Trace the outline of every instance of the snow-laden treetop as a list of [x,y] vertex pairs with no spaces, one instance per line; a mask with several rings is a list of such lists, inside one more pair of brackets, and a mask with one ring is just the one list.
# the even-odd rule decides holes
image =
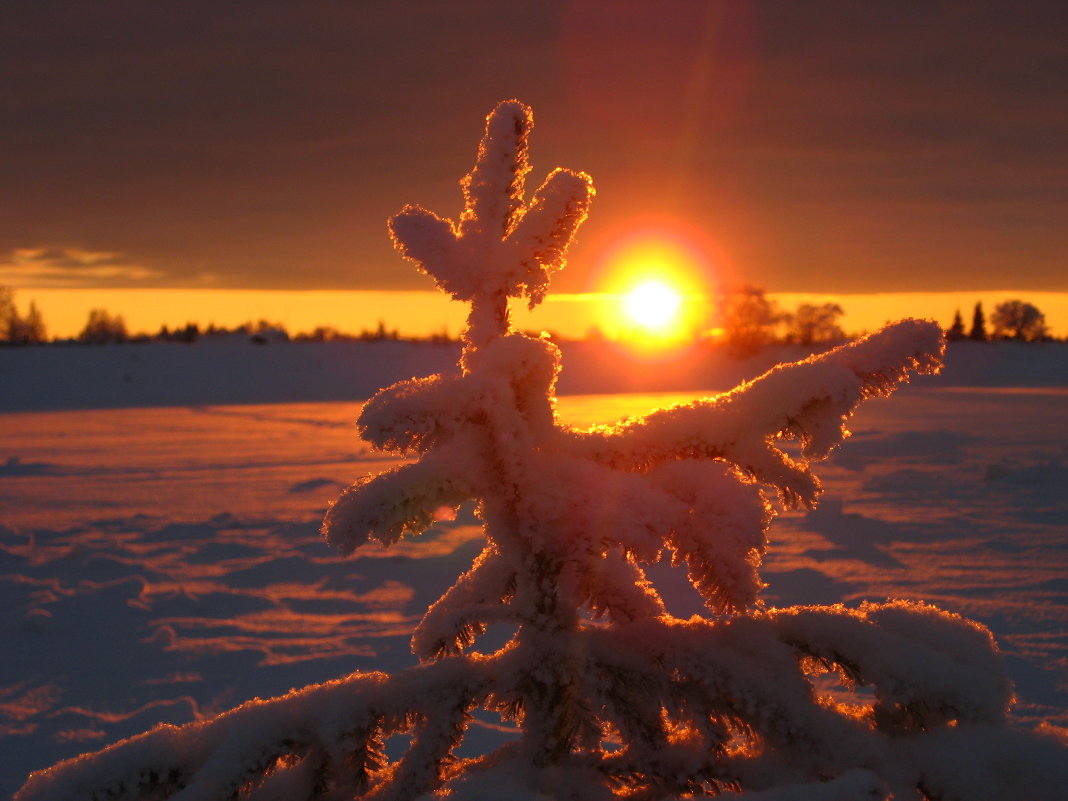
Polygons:
[[445,219],[416,205],[408,205],[388,223],[397,250],[431,276],[445,293],[472,304],[468,335],[476,343],[508,331],[506,298],[527,296],[531,309],[545,297],[551,274],[565,265],[565,253],[576,231],[586,217],[594,191],[589,174],[555,168],[537,190],[529,203],[524,200],[525,175],[531,170],[528,160],[528,138],[534,121],[531,109],[516,100],[501,102],[488,117],[474,169],[461,181],[465,204],[458,221]]

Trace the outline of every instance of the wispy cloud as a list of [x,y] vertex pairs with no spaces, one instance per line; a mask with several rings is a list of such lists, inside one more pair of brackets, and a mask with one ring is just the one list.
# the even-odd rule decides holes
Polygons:
[[136,263],[121,253],[64,247],[16,248],[0,259],[0,284],[21,287],[73,288],[106,285],[131,285],[162,277],[160,271]]

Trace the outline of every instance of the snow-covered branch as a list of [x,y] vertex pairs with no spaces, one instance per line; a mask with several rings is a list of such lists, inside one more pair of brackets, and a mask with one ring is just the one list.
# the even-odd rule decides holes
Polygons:
[[[863,399],[888,395],[914,372],[926,373],[938,371],[944,346],[940,328],[932,321],[904,320],[857,341],[803,361],[776,366],[763,375],[722,395],[660,410],[636,419],[575,434],[568,449],[625,470],[644,469],[659,462],[683,458],[713,458],[731,462],[759,481],[776,488],[786,503],[814,506],[821,488],[808,463],[823,458],[848,435],[846,421]],[[801,460],[794,460],[777,445],[780,438],[801,440]]]
[[[161,798],[212,801],[241,798],[273,784],[285,784],[295,798],[338,798],[371,795],[380,798],[412,798],[434,787],[465,724],[466,709],[485,695],[486,670],[478,659],[460,658],[410,670],[392,677],[379,673],[354,674],[346,678],[304,688],[272,700],[254,700],[212,719],[179,727],[164,725],[93,754],[78,757],[33,774],[16,796],[19,801],[90,801]],[[383,752],[384,739],[403,730],[413,732],[416,769],[403,760],[390,766]],[[451,707],[463,711],[446,726],[418,722],[437,720],[439,708]]]
[[348,488],[329,508],[322,526],[322,533],[332,545],[347,554],[372,538],[387,546],[405,534],[419,535],[436,522],[450,516],[454,509],[477,494],[478,486],[469,474],[456,471],[456,465],[447,458],[450,452],[446,451],[431,458],[394,468],[378,475],[365,477]]

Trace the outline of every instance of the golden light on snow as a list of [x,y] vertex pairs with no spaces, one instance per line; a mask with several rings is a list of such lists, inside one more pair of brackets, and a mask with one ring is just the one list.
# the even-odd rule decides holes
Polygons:
[[635,323],[651,333],[662,333],[675,325],[683,302],[683,296],[674,287],[660,280],[651,279],[641,281],[624,296],[623,304],[626,315]]

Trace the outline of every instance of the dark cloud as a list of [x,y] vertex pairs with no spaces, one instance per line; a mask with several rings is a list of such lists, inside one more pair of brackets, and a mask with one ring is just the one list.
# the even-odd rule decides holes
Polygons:
[[17,286],[48,287],[94,287],[144,285],[146,281],[157,283],[165,277],[158,271],[135,262],[128,257],[118,253],[88,251],[75,248],[43,247],[39,248],[19,248],[0,256],[0,284]]
[[90,270],[102,266],[129,266],[131,263],[129,259],[119,254],[107,253],[85,252],[62,248],[44,248],[37,250],[27,250],[16,252],[15,257],[30,265],[77,271],[82,270]]
[[601,246],[634,216],[679,215],[717,240],[748,279],[776,290],[855,291],[1015,287],[1067,290],[1068,106],[1062,84],[1068,68],[1068,5],[1051,2],[711,2],[707,0],[397,3],[185,2],[181,3],[40,1],[7,3],[2,13],[0,183],[6,208],[0,222],[0,251],[55,248],[114,254],[146,269],[139,281],[197,284],[210,274],[219,286],[334,287],[428,286],[391,253],[383,220],[406,202],[420,202],[446,215],[458,212],[457,180],[469,166],[482,118],[496,100],[516,95],[536,108],[535,171],[561,164],[591,171],[600,191],[563,288],[579,289]]

